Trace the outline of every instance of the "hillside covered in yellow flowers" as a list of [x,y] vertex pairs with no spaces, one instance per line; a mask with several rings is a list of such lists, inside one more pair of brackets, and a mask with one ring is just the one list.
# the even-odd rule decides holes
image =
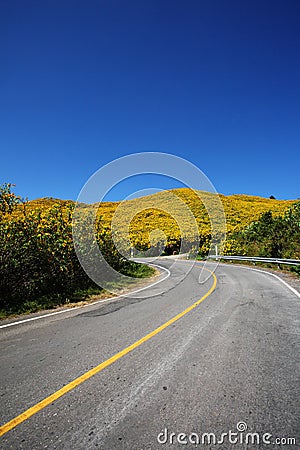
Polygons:
[[[201,239],[203,254],[209,247],[211,227],[209,217],[204,204],[192,190],[185,188],[157,192],[148,196],[120,202],[104,202],[98,204],[98,215],[104,229],[111,229],[112,224],[121,234],[130,235],[131,245],[141,250],[146,250],[156,240],[160,239],[162,232],[165,236],[167,246],[176,246],[183,229],[188,230],[191,223],[191,216],[195,217]],[[283,215],[295,201],[291,200],[279,200],[247,195],[233,195],[227,196],[220,194],[219,197],[223,205],[226,222],[226,233],[228,237],[236,232],[244,229],[263,214],[271,210],[274,216]],[[44,198],[31,201],[24,205],[20,205],[13,214],[22,214],[21,208],[26,208],[27,212],[37,210],[45,211],[51,208],[54,204],[58,204],[62,207],[68,207],[75,202],[49,198]],[[202,199],[212,194],[201,192],[200,195]],[[230,253],[231,248],[227,246],[224,251]]]

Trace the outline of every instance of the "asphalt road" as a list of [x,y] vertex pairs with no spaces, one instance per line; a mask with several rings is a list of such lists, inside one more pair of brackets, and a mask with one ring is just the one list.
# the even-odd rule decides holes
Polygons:
[[[163,281],[142,291],[134,298],[128,297],[99,304],[10,327],[0,329],[0,424],[5,424],[79,377],[134,343],[139,342],[134,348],[64,395],[44,408],[38,407],[36,413],[0,437],[0,447],[7,449],[126,449],[130,450],[195,448],[220,449],[300,449],[300,420],[299,409],[300,387],[300,298],[271,275],[236,266],[220,265],[216,271],[217,286],[213,277],[203,284],[198,283],[200,264],[191,269],[191,262],[181,261],[172,266],[173,261],[161,260],[160,265],[170,268],[170,276]],[[167,322],[200,299],[199,304],[172,323]],[[143,341],[138,341],[153,331],[157,331]],[[295,439],[297,444],[287,442],[287,438]],[[231,430],[237,434],[223,435]],[[156,329],[166,323],[164,330]],[[284,439],[277,446],[277,438]],[[251,437],[246,433],[258,433]]]

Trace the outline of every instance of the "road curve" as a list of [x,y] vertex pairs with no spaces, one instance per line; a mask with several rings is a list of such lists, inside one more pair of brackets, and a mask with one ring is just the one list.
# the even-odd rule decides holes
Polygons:
[[[182,261],[173,266],[173,261],[161,259],[159,264],[170,269],[171,275],[161,283],[143,290],[137,298],[128,297],[91,306],[0,330],[0,424],[7,424],[22,413],[107,361],[114,360],[80,383],[74,388],[14,427],[0,438],[0,449],[119,449],[138,450],[168,448],[260,449],[269,448],[300,449],[299,414],[300,374],[300,299],[277,279],[267,274],[236,266],[220,265],[216,271],[217,284],[213,276],[204,284],[198,284],[201,263],[191,268],[191,262]],[[245,444],[246,432],[255,433],[253,444]]]

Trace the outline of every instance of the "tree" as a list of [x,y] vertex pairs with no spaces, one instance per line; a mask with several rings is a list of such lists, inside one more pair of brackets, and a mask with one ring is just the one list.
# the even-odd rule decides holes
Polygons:
[[20,196],[14,195],[16,194],[12,192],[12,187],[15,187],[15,185],[10,183],[5,183],[0,186],[0,211],[5,214],[6,213],[11,213],[15,205],[16,205],[22,202],[22,200]]

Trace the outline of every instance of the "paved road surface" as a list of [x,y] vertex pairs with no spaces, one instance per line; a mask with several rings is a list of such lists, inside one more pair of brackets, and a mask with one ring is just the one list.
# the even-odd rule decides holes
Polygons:
[[[300,449],[299,383],[300,299],[284,285],[270,275],[235,266],[220,265],[216,271],[217,285],[213,292],[194,309],[77,387],[0,437],[0,447],[7,449],[126,449],[130,450],[195,448],[208,449],[256,449],[273,448]],[[160,264],[170,268],[171,275],[163,282],[140,292],[139,298],[127,298],[100,304],[12,327],[0,329],[0,423],[5,424],[29,408],[146,335],[202,298],[214,285],[213,276],[204,284],[198,284],[199,263],[185,276],[191,263],[184,260],[172,267],[173,261],[161,259]],[[197,438],[201,441],[203,433],[213,433],[220,442],[222,433],[236,432],[239,421],[247,424],[247,431],[238,433],[239,444],[234,443],[235,435],[223,437],[224,443],[213,444],[214,435],[204,437],[205,443],[196,447]],[[246,445],[244,441],[247,432],[259,434],[260,444]],[[272,445],[276,438],[296,438],[296,444]],[[270,444],[261,442],[263,433],[270,433],[265,438]],[[180,444],[178,440],[192,440],[190,444]]]

